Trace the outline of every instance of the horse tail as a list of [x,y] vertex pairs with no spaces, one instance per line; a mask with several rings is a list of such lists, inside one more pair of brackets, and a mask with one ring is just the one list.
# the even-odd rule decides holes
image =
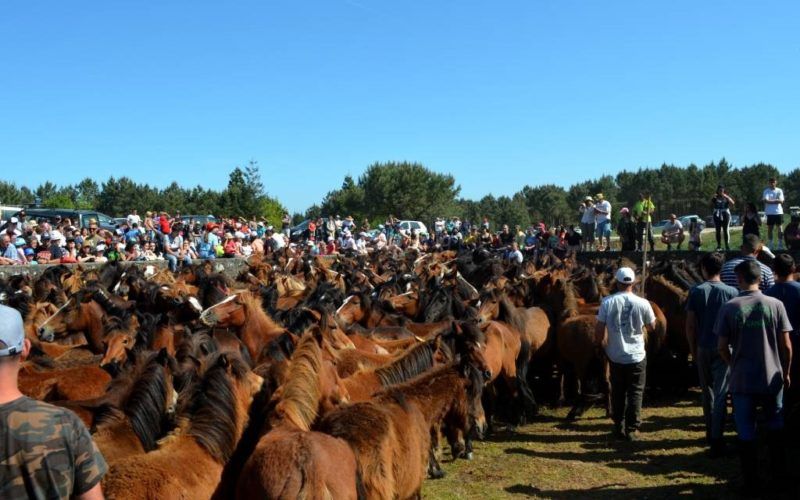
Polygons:
[[356,469],[356,491],[358,500],[367,500],[368,496],[367,497],[367,492],[363,482],[362,471],[360,465]]

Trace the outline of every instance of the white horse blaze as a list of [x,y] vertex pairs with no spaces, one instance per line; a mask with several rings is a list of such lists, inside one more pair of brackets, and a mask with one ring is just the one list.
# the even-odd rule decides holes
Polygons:
[[351,296],[348,296],[340,307],[336,310],[335,314],[338,315],[343,308],[353,299],[354,295],[349,295]]

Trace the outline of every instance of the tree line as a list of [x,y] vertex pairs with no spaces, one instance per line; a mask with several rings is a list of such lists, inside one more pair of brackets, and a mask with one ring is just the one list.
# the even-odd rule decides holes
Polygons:
[[477,201],[460,197],[460,187],[452,175],[434,172],[417,163],[377,163],[370,166],[357,180],[349,175],[345,177],[341,188],[330,191],[321,203],[296,216],[301,219],[323,215],[351,215],[358,219],[367,218],[371,221],[382,222],[389,214],[404,219],[418,220],[428,223],[438,216],[453,217],[474,221],[487,217],[495,226],[504,223],[523,227],[541,221],[549,225],[576,223],[579,217],[578,208],[584,198],[601,193],[612,203],[614,219],[622,206],[632,207],[642,191],[649,191],[656,206],[656,218],[663,219],[673,212],[679,216],[693,214],[703,217],[711,213],[711,199],[720,183],[737,202],[734,212],[740,214],[748,201],[763,209],[761,198],[768,179],[775,176],[786,195],[785,207],[800,205],[800,168],[782,175],[775,166],[761,163],[734,169],[724,158],[701,167],[693,164],[686,167],[665,164],[658,168],[645,168],[634,171],[624,170],[614,176],[606,175],[564,187],[554,184],[531,186],[527,184],[514,194],[497,196],[489,194]]
[[[433,171],[419,163],[401,162],[375,163],[356,178],[346,174],[340,187],[329,191],[325,197],[302,213],[293,214],[295,222],[317,216],[351,215],[359,221],[367,218],[375,224],[382,222],[390,215],[403,219],[419,220],[428,224],[437,216],[456,217],[477,222],[486,216],[495,226],[503,223],[525,227],[531,223],[542,221],[549,225],[576,223],[578,218],[578,207],[585,196],[601,193],[612,203],[614,217],[622,206],[632,206],[641,191],[652,192],[657,219],[664,219],[669,213],[707,215],[711,212],[710,200],[718,184],[723,184],[737,203],[736,213],[742,212],[746,202],[754,202],[762,210],[761,195],[768,178],[775,176],[786,195],[785,207],[800,205],[800,168],[783,175],[774,166],[762,163],[735,168],[724,159],[703,166],[691,165],[684,167],[665,164],[658,168],[627,170],[564,187],[554,184],[524,186],[514,194],[497,196],[489,194],[478,200],[464,199],[454,176]],[[34,189],[0,181],[0,203],[5,205],[30,204],[37,198],[44,207],[75,208],[92,208],[113,216],[125,215],[135,208],[141,213],[147,210],[228,216],[264,217],[274,224],[278,224],[285,209],[280,201],[267,194],[258,164],[252,161],[246,166],[233,168],[226,189],[214,190],[197,186],[188,189],[175,182],[163,189],[138,183],[128,177],[110,178],[99,185],[89,177],[76,184],[59,187],[48,181]]]
[[47,208],[93,209],[112,216],[125,216],[135,209],[142,215],[147,211],[165,211],[173,215],[178,211],[182,214],[253,217],[263,217],[274,223],[281,219],[286,210],[280,202],[267,194],[257,162],[252,161],[243,167],[237,167],[232,170],[226,187],[221,190],[208,189],[198,185],[194,187],[184,187],[175,182],[164,188],[160,188],[144,183],[139,183],[126,176],[117,178],[113,176],[100,184],[88,177],[74,185],[58,186],[48,180],[34,189],[0,180],[0,204],[30,206],[35,204]]

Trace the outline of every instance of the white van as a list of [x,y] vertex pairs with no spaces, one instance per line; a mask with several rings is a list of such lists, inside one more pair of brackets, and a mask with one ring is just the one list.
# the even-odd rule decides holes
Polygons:
[[422,237],[428,237],[429,233],[427,228],[425,224],[419,221],[404,220],[399,222],[399,228],[410,234],[412,228]]
[[19,206],[0,206],[0,225],[5,224],[11,217],[23,208]]

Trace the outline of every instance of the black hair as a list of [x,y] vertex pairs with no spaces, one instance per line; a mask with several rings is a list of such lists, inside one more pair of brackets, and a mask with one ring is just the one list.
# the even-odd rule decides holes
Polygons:
[[722,253],[716,252],[710,252],[703,255],[700,262],[701,268],[710,276],[715,276],[720,274],[725,259]]
[[785,277],[791,274],[795,271],[795,262],[792,256],[788,254],[784,253],[777,256],[773,264],[774,268],[776,274],[781,277]]
[[746,285],[752,285],[760,282],[761,278],[761,269],[759,263],[752,259],[745,259],[734,268],[736,275],[743,280]]
[[758,235],[752,234],[748,234],[743,237],[742,246],[742,250],[748,253],[752,253],[756,252],[759,248],[761,244],[761,241]]

